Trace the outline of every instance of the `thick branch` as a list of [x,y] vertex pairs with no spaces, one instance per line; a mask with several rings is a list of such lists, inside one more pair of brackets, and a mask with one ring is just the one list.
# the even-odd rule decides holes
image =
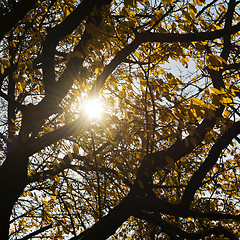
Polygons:
[[[193,151],[194,148],[200,144],[203,140],[206,134],[215,124],[216,118],[209,119],[204,119],[202,123],[195,129],[196,130],[182,141],[177,141],[168,149],[152,153],[145,156],[139,169],[136,180],[134,186],[131,190],[131,194],[140,195],[144,194],[144,190],[151,188],[150,184],[152,173],[156,172],[158,169],[173,165],[175,163],[180,159],[188,154]],[[216,112],[217,116],[221,114],[222,110],[220,109]]]
[[[225,20],[225,24],[224,29],[227,29],[231,28],[232,24],[233,17],[234,11],[236,5],[236,1],[234,0],[230,0],[228,4],[228,11],[227,9]],[[224,35],[224,44],[223,49],[221,55],[221,57],[226,60],[228,59],[229,53],[231,49],[231,39],[230,35],[226,35],[225,37]]]
[[223,65],[223,70],[236,70],[240,69],[240,63],[232,63],[234,64]]
[[[34,109],[29,109],[30,117],[35,124],[36,125],[31,127],[33,128],[36,134],[40,129],[42,125],[44,120],[50,115],[57,112],[57,107],[62,100],[66,95],[71,88],[73,83],[73,79],[79,79],[79,72],[83,62],[85,58],[85,50],[88,49],[90,42],[93,37],[88,32],[88,27],[87,25],[81,39],[74,49],[64,71],[56,83],[55,79],[54,68],[55,45],[54,41],[58,42],[59,39],[55,39],[55,33],[57,28],[60,32],[61,26],[68,32],[70,28],[65,29],[65,21],[73,21],[76,14],[73,12],[73,16],[74,17],[70,18],[71,15],[62,23],[58,26],[50,31],[46,39],[44,44],[44,48],[40,59],[42,59],[43,65],[44,80],[46,93],[45,97],[38,105],[34,106]],[[93,16],[89,17],[87,22],[94,20],[96,20],[97,24],[102,21],[98,19],[98,15],[96,12]],[[76,9],[84,11],[86,3],[85,0],[85,6],[82,2],[81,4],[83,6]],[[105,3],[107,1],[101,1],[100,5]],[[71,26],[76,26],[76,22]],[[94,9],[89,9],[88,11],[92,11]],[[81,20],[82,18],[82,14],[79,18]],[[51,38],[53,38],[53,43],[51,42]],[[82,57],[78,58],[80,54]]]
[[109,75],[111,74],[120,63],[124,62],[127,56],[134,51],[135,51],[140,44],[148,42],[171,43],[178,42],[185,43],[199,41],[212,40],[233,34],[240,30],[240,23],[239,23],[232,27],[214,31],[210,32],[190,33],[186,34],[168,33],[159,33],[145,32],[137,34],[136,39],[131,43],[127,46],[117,53],[113,60],[107,65],[101,75],[97,79],[91,91],[91,94],[95,94],[101,89]]
[[219,138],[211,149],[207,157],[204,162],[196,172],[194,173],[187,186],[182,197],[181,204],[188,208],[191,202],[192,201],[197,190],[202,184],[202,182],[206,175],[216,163],[223,149],[227,147],[231,142],[233,138],[237,136],[240,132],[240,122],[235,122],[237,123],[234,123],[232,127],[231,127]]
[[34,7],[37,2],[37,0],[21,0],[16,3],[11,11],[5,15],[1,16],[0,21],[0,30],[1,28],[0,35],[0,39],[2,39],[7,32],[11,30],[11,28],[15,26],[19,21],[23,19],[30,10],[34,8]]
[[75,240],[79,239],[84,240],[95,240],[93,239],[100,240],[104,240],[106,239],[115,233],[117,229],[121,226],[123,222],[127,220],[127,218],[131,216],[132,214],[132,204],[131,204],[126,200],[124,200],[124,201],[117,205],[114,209],[110,210],[110,212],[100,220],[92,227],[88,229],[79,235],[70,239],[71,240]]
[[[84,240],[105,239],[115,233],[115,232],[128,217],[133,216],[137,216],[140,210],[152,212],[156,214],[162,213],[178,217],[185,217],[202,218],[207,218],[211,220],[230,219],[240,221],[240,216],[238,215],[225,214],[214,212],[210,212],[204,213],[194,210],[188,210],[184,209],[181,205],[177,205],[160,199],[154,198],[134,197],[133,199],[129,194],[124,200],[99,221],[95,225],[79,235],[70,239],[71,240],[75,240],[79,239]],[[227,236],[225,231],[224,235],[225,234]]]
[[181,217],[188,218],[186,217],[201,218],[207,218],[210,220],[233,219],[232,220],[240,221],[240,215],[224,214],[225,213],[215,212],[201,212],[198,210],[192,210],[186,209],[180,204],[173,204],[161,199],[145,197],[134,197],[133,199],[132,197],[133,210],[134,212],[134,209],[146,211],[153,212],[156,214],[160,214],[159,213],[171,215],[177,217]]
[[54,143],[61,139],[65,138],[83,130],[83,129],[87,129],[89,125],[89,121],[87,121],[84,117],[80,116],[77,120],[73,121],[58,129],[48,133],[36,139],[34,139],[30,142],[26,148],[26,154],[29,156]]
[[46,92],[50,91],[50,95],[55,93],[54,92],[55,78],[54,59],[56,47],[60,40],[73,32],[86,17],[93,11],[94,7],[99,8],[107,4],[111,4],[111,0],[107,0],[101,1],[100,0],[94,1],[83,0],[79,5],[70,15],[66,17],[66,19],[58,25],[52,29],[50,29],[43,45],[42,59],[43,75],[46,91]]
[[138,39],[141,43],[148,42],[172,43],[177,42],[184,43],[198,41],[212,40],[223,37],[233,35],[231,34],[237,33],[240,29],[240,22],[232,27],[225,28],[223,29],[210,32],[189,33],[185,34],[171,33],[160,33],[144,32],[137,35],[136,39]]
[[134,213],[134,216],[141,219],[151,222],[161,227],[161,229],[165,232],[170,236],[173,235],[173,237],[181,236],[182,237],[178,239],[201,239],[207,236],[214,235],[212,234],[219,236],[219,235],[223,235],[231,239],[237,240],[238,239],[233,233],[226,229],[221,226],[216,227],[193,233],[188,232],[183,230],[177,226],[161,219],[160,215],[156,215],[151,213],[147,213],[140,211],[136,212],[138,213]]
[[[114,70],[119,64],[125,60],[128,55],[132,52],[142,43],[150,41],[151,42],[164,42],[168,43],[175,42],[183,42],[200,41],[214,39],[222,37],[237,32],[240,28],[240,23],[228,29],[217,30],[213,32],[209,32],[188,34],[178,34],[152,33],[148,32],[140,33],[133,42],[117,53],[114,59],[105,68],[101,75],[98,77],[91,90],[92,95],[96,94],[103,86],[107,78]],[[80,130],[86,123],[83,119],[79,119],[51,133],[47,134],[39,139],[35,140],[31,145],[31,153],[34,153],[64,137],[67,137],[74,133],[77,129]],[[204,135],[201,135],[200,139],[203,139],[206,132],[206,129],[212,126],[212,120],[205,120],[199,127],[194,138],[198,139],[199,132],[203,131]],[[186,143],[186,141],[181,141],[178,148],[181,152],[185,149],[185,146],[188,144],[192,146],[191,140]],[[176,151],[174,144],[173,150],[168,150],[174,155],[176,154],[172,151]],[[188,147],[185,155],[192,149]],[[153,159],[155,155],[158,158],[159,153],[153,155]],[[159,154],[166,156],[165,153]],[[75,128],[79,123],[79,127]],[[160,165],[156,164],[156,168]],[[183,153],[178,155],[183,156]],[[182,145],[184,148],[181,149]],[[39,142],[39,147],[37,146]]]

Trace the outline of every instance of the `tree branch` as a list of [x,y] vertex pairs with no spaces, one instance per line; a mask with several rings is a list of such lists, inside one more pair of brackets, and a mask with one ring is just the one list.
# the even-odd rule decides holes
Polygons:
[[227,64],[229,65],[224,64],[223,66],[223,70],[236,70],[240,69],[240,63],[234,63],[232,64]]
[[136,50],[139,45],[143,43],[149,42],[168,43],[172,43],[176,42],[185,43],[197,41],[213,40],[219,38],[233,34],[240,30],[240,22],[232,27],[214,31],[210,32],[192,33],[183,34],[173,33],[161,33],[143,32],[136,35],[136,39],[134,40],[127,46],[118,52],[114,58],[105,68],[102,73],[97,79],[94,84],[90,94],[94,95],[101,89],[109,75],[111,74],[120,63],[125,61],[126,57],[131,53]]
[[52,224],[50,224],[37,230],[32,233],[31,233],[20,239],[17,240],[26,240],[31,238],[35,236],[36,236],[36,235],[48,230],[48,229],[52,228]]
[[[225,29],[230,29],[232,25],[232,23],[234,11],[236,4],[236,0],[230,0],[228,4],[228,9],[226,13],[225,20],[224,30]],[[231,49],[231,39],[230,35],[225,35],[224,38],[224,44],[223,49],[221,55],[222,58],[226,60],[227,60],[228,57]]]
[[56,47],[60,40],[73,32],[86,17],[93,11],[94,7],[99,8],[107,4],[110,4],[112,0],[108,0],[100,1],[101,0],[93,1],[83,0],[75,10],[68,16],[67,16],[65,20],[55,27],[49,30],[47,36],[43,45],[42,57],[43,77],[45,85],[46,93],[47,94],[49,93],[50,96],[55,93],[54,88],[55,82],[55,78],[54,59]]
[[[67,154],[62,160],[58,167],[56,169],[52,169],[41,172],[38,172],[31,176],[28,180],[28,184],[37,181],[44,180],[49,178],[49,176],[55,176],[61,172],[65,169],[70,169],[86,171],[92,171],[109,172],[114,174],[118,174],[117,173],[114,169],[112,169],[105,167],[96,168],[95,166],[88,164],[83,166],[79,165],[73,165],[72,166],[70,157]],[[93,157],[100,153],[110,145],[111,145],[111,141],[107,141],[100,147],[90,154],[92,158]],[[76,154],[73,153],[71,158],[81,160],[83,161],[89,158],[90,156],[80,156]],[[120,140],[121,138],[120,132],[118,132],[112,141],[115,142]]]
[[11,28],[15,26],[20,20],[22,20],[29,11],[34,8],[34,7],[38,1],[36,0],[21,0],[16,3],[13,8],[10,12],[0,17],[0,30],[1,28],[0,35],[0,39],[4,39],[3,38],[7,32],[11,30]]
[[[134,216],[141,219],[151,222],[161,227],[162,230],[170,236],[174,235],[172,236],[178,239],[201,239],[207,236],[214,235],[212,234],[219,236],[219,235],[223,235],[231,239],[237,240],[238,239],[233,233],[226,229],[221,226],[219,226],[201,231],[193,233],[188,232],[183,230],[179,227],[175,225],[163,220],[160,215],[156,215],[151,213],[147,213],[142,211],[137,211],[139,212],[134,213]],[[176,237],[181,235],[181,238]]]
[[106,239],[115,233],[117,229],[121,226],[123,222],[127,220],[127,218],[131,216],[132,214],[132,204],[129,204],[129,203],[128,199],[124,200],[120,203],[114,208],[105,216],[103,217],[96,223],[90,228],[83,232],[77,236],[70,239],[68,240],[79,240],[77,239],[86,240],[93,240],[95,239],[100,240],[104,240]]
[[[74,49],[74,50],[71,54],[72,56],[68,62],[66,67],[64,71],[56,83],[55,78],[55,74],[54,63],[50,61],[54,61],[55,51],[56,44],[58,43],[60,36],[58,35],[55,36],[55,33],[61,32],[62,37],[65,30],[65,34],[68,34],[70,27],[67,28],[65,21],[69,23],[74,20],[77,15],[75,11],[65,19],[64,24],[63,22],[55,28],[51,29],[44,43],[44,48],[42,54],[40,58],[43,63],[43,67],[44,79],[46,94],[45,98],[37,105],[30,109],[29,110],[31,121],[37,123],[31,128],[37,133],[40,129],[45,119],[50,115],[56,112],[59,104],[66,95],[72,86],[74,79],[79,79],[79,72],[83,62],[85,58],[85,49],[87,49],[90,43],[90,41],[93,37],[88,33],[88,27],[87,25],[81,39]],[[87,13],[92,11],[94,7],[86,11],[87,1],[81,3],[82,7],[77,8],[79,15],[78,22],[85,18]],[[92,19],[96,20],[98,14],[93,14],[95,15],[89,17],[87,22],[92,21]],[[109,0],[98,2],[97,6],[101,6],[105,3],[111,0]],[[71,25],[73,30],[77,27],[76,22]],[[81,16],[80,11],[85,11]],[[64,32],[60,31],[63,26]],[[78,58],[80,54],[82,57]],[[51,41],[53,38],[53,44]],[[81,53],[77,55],[75,53]],[[83,19],[83,15],[85,16]]]
[[215,212],[201,212],[198,210],[190,210],[185,208],[180,204],[176,204],[170,203],[163,199],[154,198],[150,197],[132,197],[132,204],[133,212],[136,210],[140,210],[144,211],[153,212],[156,214],[160,214],[159,213],[171,215],[177,217],[181,217],[185,218],[189,217],[198,218],[207,218],[210,220],[233,219],[232,220],[240,221],[240,215],[235,215],[222,213],[214,211]]
[[[105,82],[107,78],[121,62],[125,60],[128,55],[132,52],[142,43],[150,41],[151,42],[165,42],[169,43],[174,42],[184,42],[199,41],[210,40],[222,37],[231,34],[235,33],[240,30],[240,23],[228,29],[217,30],[212,32],[196,33],[191,34],[159,33],[152,33],[148,32],[140,33],[133,42],[118,52],[115,57],[105,68],[102,73],[97,79],[94,84],[91,90],[90,95],[94,95],[101,89]],[[42,137],[33,141],[30,145],[30,152],[32,154],[64,137],[68,137],[76,131],[83,129],[87,124],[82,117],[73,122],[63,127],[45,135]],[[200,124],[196,133],[193,138],[190,137],[183,141],[173,146],[169,149],[170,157],[173,155],[172,159],[177,159],[181,156],[186,155],[189,151],[193,149],[192,139],[197,139],[202,140],[204,137],[207,129],[214,125],[215,121],[211,120],[206,120],[201,124]],[[159,158],[159,156],[164,157],[168,156],[164,153],[156,153],[151,156],[152,160],[153,159]],[[161,167],[162,164],[159,164],[159,161],[153,160],[154,164],[152,165],[155,167]],[[181,153],[176,156],[176,147]],[[192,147],[185,148],[186,144]],[[164,166],[167,164],[166,160]],[[199,139],[199,133],[201,136]],[[205,134],[200,134],[202,132]]]
[[[240,215],[223,214],[216,212],[211,212],[203,213],[196,210],[185,210],[182,206],[167,202],[167,201],[155,198],[137,197],[131,197],[129,194],[122,202],[113,209],[105,216],[90,228],[79,235],[70,239],[71,240],[75,240],[79,239],[84,240],[92,240],[97,239],[101,240],[105,239],[115,233],[115,232],[128,217],[133,216],[138,216],[139,212],[146,211],[152,212],[156,214],[162,213],[178,217],[184,217],[203,218],[207,218],[211,220],[230,219],[240,221]],[[221,234],[224,234],[225,236],[229,236],[232,234],[226,230],[222,230]]]
[[198,17],[208,8],[216,2],[219,0],[213,0],[213,1],[206,5],[197,13],[196,17]]
[[191,201],[192,201],[197,190],[202,184],[202,182],[206,175],[212,168],[216,163],[223,149],[227,147],[231,142],[233,138],[237,136],[240,132],[240,122],[236,122],[218,139],[211,149],[208,155],[208,156],[203,163],[199,168],[193,175],[190,180],[184,192],[181,200],[181,204],[185,207],[188,208],[190,205]]
[[12,97],[11,96],[4,93],[0,90],[0,97],[1,97],[7,101],[8,103],[9,104],[17,108],[22,111],[22,110],[26,108],[26,106],[24,106],[18,102]]

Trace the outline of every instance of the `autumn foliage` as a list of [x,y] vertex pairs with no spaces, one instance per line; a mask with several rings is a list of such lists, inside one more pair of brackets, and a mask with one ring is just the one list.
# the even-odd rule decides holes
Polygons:
[[[191,1],[179,0],[5,0],[0,2],[0,121],[0,238],[4,240],[11,239],[138,239],[240,239],[240,202],[240,154],[239,147],[240,121],[240,2],[235,0],[195,0]],[[91,119],[84,109],[89,100],[101,101],[104,111]]]

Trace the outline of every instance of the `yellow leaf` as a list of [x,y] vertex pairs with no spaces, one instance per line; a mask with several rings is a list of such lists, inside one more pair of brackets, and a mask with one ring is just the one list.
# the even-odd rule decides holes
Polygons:
[[166,0],[168,4],[172,4],[173,2],[173,0]]
[[195,97],[190,98],[192,99],[192,100],[196,105],[203,106],[205,105],[205,102],[204,101],[199,99]]
[[22,93],[23,93],[23,89],[24,90],[21,85],[20,83],[18,86],[19,91]]
[[20,83],[20,84],[24,90],[26,87],[27,83],[24,78]]
[[220,95],[218,94],[223,94],[226,92],[223,92],[216,88],[212,87],[210,87],[214,94]]
[[96,76],[100,71],[100,69],[99,68],[95,68],[94,74],[95,72]]
[[196,8],[193,4],[189,3],[189,10],[195,14],[197,13],[197,9]]
[[200,0],[193,0],[194,5],[197,5],[202,6],[202,1]]
[[155,16],[160,19],[161,18],[163,17],[164,13],[162,10],[156,10],[154,13]]
[[217,68],[221,67],[223,63],[227,63],[226,62],[222,57],[211,54],[209,54],[208,56],[207,54],[206,60],[207,66],[210,68],[215,69],[215,67],[217,71]]
[[174,176],[172,176],[171,179],[173,183],[173,184],[178,185],[179,184],[178,179]]
[[228,104],[232,103],[232,99],[227,97],[222,97],[220,100],[221,103],[225,105]]
[[185,19],[191,23],[193,20],[192,16],[187,12],[183,12],[183,15]]
[[166,8],[167,4],[172,4],[173,2],[173,0],[163,0],[161,1],[164,6],[165,6]]
[[71,152],[67,152],[68,156],[71,161],[73,160],[73,157]]

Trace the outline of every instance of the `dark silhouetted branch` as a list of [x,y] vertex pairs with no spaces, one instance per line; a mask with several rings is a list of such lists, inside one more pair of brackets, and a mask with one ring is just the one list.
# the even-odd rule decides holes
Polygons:
[[182,197],[181,204],[188,208],[197,190],[202,184],[202,182],[206,175],[212,168],[216,163],[223,149],[227,147],[231,142],[233,138],[237,136],[240,132],[240,122],[237,122],[232,125],[216,142],[211,149],[208,155],[208,156],[198,170],[194,173],[189,182],[187,187],[186,188]]

